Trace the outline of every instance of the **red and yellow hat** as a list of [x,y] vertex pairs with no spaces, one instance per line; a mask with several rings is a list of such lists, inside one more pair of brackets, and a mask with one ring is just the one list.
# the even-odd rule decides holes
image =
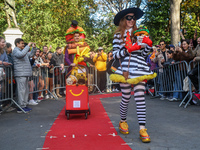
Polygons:
[[78,22],[74,20],[73,19],[71,26],[66,32],[65,34],[66,42],[69,43],[74,41],[73,36],[74,38],[74,33],[79,33],[80,34],[80,38],[83,39],[85,39],[86,35],[85,31],[83,30],[84,29],[78,26]]

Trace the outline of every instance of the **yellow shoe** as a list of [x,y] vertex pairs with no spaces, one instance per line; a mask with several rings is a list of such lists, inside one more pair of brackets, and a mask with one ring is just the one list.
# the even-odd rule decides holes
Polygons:
[[149,136],[147,132],[146,133],[147,129],[142,129],[139,131],[140,135],[140,139],[143,141],[141,142],[148,143],[151,141]]
[[122,122],[121,120],[119,123],[119,127],[120,133],[125,134],[129,134],[128,125],[126,121]]

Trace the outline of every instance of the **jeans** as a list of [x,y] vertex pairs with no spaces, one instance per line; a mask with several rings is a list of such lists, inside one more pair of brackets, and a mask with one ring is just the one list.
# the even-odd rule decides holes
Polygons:
[[[37,84],[38,86],[39,78],[38,76],[34,76],[33,79],[35,87],[34,86],[34,91],[37,91],[38,89]],[[38,92],[34,93],[33,94],[33,100],[37,100],[38,98]]]
[[[163,73],[159,72],[158,77],[158,82],[157,80],[158,84],[158,88],[157,86],[158,90],[159,91],[163,91]],[[158,93],[161,95],[163,95],[163,93],[161,92]]]
[[[175,80],[173,86],[174,84],[174,91],[178,90],[182,90],[182,82],[180,74],[180,71],[179,70],[175,72]],[[177,98],[182,99],[182,92],[174,92],[173,94],[173,98],[179,99]]]

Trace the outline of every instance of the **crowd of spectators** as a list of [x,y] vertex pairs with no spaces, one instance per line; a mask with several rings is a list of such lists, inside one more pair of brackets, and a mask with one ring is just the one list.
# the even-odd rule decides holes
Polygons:
[[[187,65],[191,64],[191,68],[192,66],[193,61],[194,63],[199,62],[199,55],[199,50],[200,38],[197,39],[197,36],[195,32],[194,37],[195,38],[188,40],[190,39],[185,39],[183,35],[180,33],[182,38],[181,43],[180,41],[177,45],[173,45],[171,44],[167,45],[165,41],[161,40],[158,45],[153,46],[153,52],[150,53],[146,59],[146,61],[151,69],[152,70],[156,70],[155,68],[159,67],[158,71],[157,84],[156,82],[157,87],[158,88],[154,90],[163,91],[165,91],[167,86],[168,88],[171,84],[173,88],[172,90],[171,88],[171,92],[159,92],[159,95],[162,97],[159,99],[163,100],[168,99],[166,100],[173,101],[182,100],[184,92],[178,92],[176,91],[181,91],[183,90],[184,80],[187,76],[191,79],[191,81],[195,88],[195,92],[198,92],[199,88],[198,73],[198,65],[196,65],[189,73],[186,67],[186,65],[180,64],[173,70],[175,72],[169,72],[169,70],[170,66],[174,66],[175,64],[176,63],[185,61]],[[152,85],[149,87],[154,88],[153,82],[148,80],[147,84]]]
[[[54,66],[60,66],[59,70],[61,70],[61,72],[65,72],[64,66],[68,64],[64,62],[63,48],[59,47],[56,48],[55,52],[52,52],[52,47],[43,46],[42,50],[36,47],[36,44],[31,42],[27,44],[20,38],[15,40],[15,47],[13,51],[11,43],[6,43],[3,37],[0,37],[0,65],[7,66],[11,66],[14,72],[14,96],[16,96],[17,103],[27,112],[31,110],[27,105],[37,105],[41,100],[46,99],[53,98],[53,96],[49,95],[48,91],[42,89],[49,89],[49,91],[53,93],[53,87],[57,87],[55,91],[57,97],[61,97],[64,96],[64,92],[61,92],[59,87],[63,79],[59,78],[58,76],[54,76],[54,82],[53,79],[53,73],[56,74],[54,71]],[[167,45],[165,41],[161,40],[158,45],[153,46],[153,51],[146,57],[146,61],[148,65],[152,71],[159,67],[157,80],[158,86],[158,91],[163,91],[163,78],[162,80],[163,73],[170,73],[166,71],[164,72],[162,68],[172,65],[179,61],[186,61],[188,64],[192,59],[195,63],[200,60],[200,36],[197,40],[197,35],[194,35],[194,39],[190,40],[186,39],[182,36],[182,39],[180,43],[176,45],[171,44]],[[105,53],[103,48],[99,46],[97,52],[90,52],[90,57],[85,61],[88,61],[90,67],[95,67],[97,70],[97,85],[99,89],[95,92],[104,92],[109,91],[106,88],[106,72],[108,72],[110,66],[111,66],[113,58],[112,51],[108,52],[108,54]],[[173,78],[168,78],[170,84],[173,84],[174,91],[180,90],[183,88],[179,86],[183,84],[183,80],[187,75],[181,77],[181,74],[183,67],[179,67],[175,72]],[[166,92],[164,93],[160,92],[161,100],[167,99],[170,101],[175,101],[183,99],[182,92]],[[198,64],[188,73],[188,76],[191,80],[197,92],[199,90],[198,75]],[[3,72],[5,75],[5,71],[1,66],[0,71],[0,98],[2,99],[3,95],[2,84],[2,80]],[[119,85],[114,83],[109,90],[116,91],[117,93],[120,89]],[[146,83],[152,88],[154,88],[154,83],[152,79]],[[5,107],[9,104],[1,101],[1,107]],[[93,74],[88,74],[89,78],[93,78],[96,76]],[[7,111],[11,111],[15,109],[14,107],[10,107]],[[22,112],[21,109],[17,109],[18,114]],[[175,78],[180,83],[174,82]],[[39,92],[32,92],[37,91]]]
[[[55,92],[56,96],[60,98],[64,95],[64,91],[60,90],[61,82],[66,82],[56,74],[61,72],[66,73],[64,67],[69,64],[64,63],[64,59],[63,48],[57,47],[54,53],[51,47],[43,46],[42,50],[36,47],[36,44],[31,42],[27,44],[22,40],[24,39],[19,38],[15,40],[15,47],[12,51],[12,46],[10,43],[6,43],[3,37],[0,37],[0,65],[2,66],[0,71],[5,74],[5,66],[12,66],[14,74],[14,78],[13,82],[14,88],[14,97],[17,102],[26,113],[32,109],[26,106],[31,105],[37,105],[41,100],[46,99],[53,98],[54,94],[53,89],[55,86]],[[92,87],[92,92],[106,92],[106,73],[107,55],[104,51],[102,47],[100,47],[97,52],[90,52],[90,58],[87,59],[89,66],[97,69],[97,76],[101,77],[97,79],[97,86],[100,88],[95,90]],[[5,92],[2,87],[0,90],[0,97],[1,99],[6,98]],[[1,110],[9,106],[7,102],[1,102]],[[17,113],[22,113],[23,111],[17,107]],[[11,107],[6,111],[11,111],[15,109],[15,107]],[[58,70],[54,70],[54,66],[59,66]],[[93,74],[89,74],[90,78],[95,76]],[[43,89],[48,89],[53,95],[49,94],[47,90]],[[53,73],[54,75],[54,82],[53,79]],[[4,75],[0,75],[1,78]],[[33,92],[37,90],[39,92]]]

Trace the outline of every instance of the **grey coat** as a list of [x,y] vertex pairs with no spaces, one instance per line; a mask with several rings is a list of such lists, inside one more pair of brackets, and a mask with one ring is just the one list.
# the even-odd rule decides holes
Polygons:
[[28,45],[22,50],[20,48],[16,47],[14,49],[12,53],[12,55],[14,66],[14,76],[17,77],[28,77],[32,76],[32,69],[29,58],[33,56],[34,56],[35,52],[36,52],[36,48],[32,48],[31,52],[28,52],[30,48]]
[[52,59],[54,59],[55,63],[56,61],[56,66],[60,66],[60,64],[64,64],[64,55],[62,54],[58,54],[55,52],[54,54],[53,52]]

